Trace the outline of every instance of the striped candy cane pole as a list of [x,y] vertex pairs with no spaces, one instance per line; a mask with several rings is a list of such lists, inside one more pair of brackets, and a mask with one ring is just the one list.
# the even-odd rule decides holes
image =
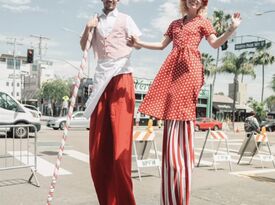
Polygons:
[[88,61],[88,51],[90,47],[91,42],[94,30],[95,29],[92,29],[88,36],[88,39],[86,43],[85,49],[83,53],[83,56],[78,74],[76,78],[76,83],[74,87],[73,92],[71,99],[71,102],[67,116],[66,123],[64,129],[61,143],[57,157],[56,163],[55,165],[51,183],[50,186],[47,201],[47,205],[50,205],[53,199],[53,195],[55,190],[55,187],[59,173],[59,170],[63,153],[64,151],[65,143],[67,139],[68,133],[68,128],[70,124],[75,103],[78,90],[80,85],[80,81],[83,76],[83,72],[87,65]]

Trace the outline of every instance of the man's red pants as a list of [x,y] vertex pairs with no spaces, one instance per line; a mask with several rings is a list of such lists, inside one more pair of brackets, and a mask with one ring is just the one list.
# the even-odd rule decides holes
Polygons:
[[133,78],[131,74],[123,74],[113,77],[112,79],[103,93],[90,119],[90,169],[100,205],[135,205],[131,175],[131,167],[133,120],[135,98]]

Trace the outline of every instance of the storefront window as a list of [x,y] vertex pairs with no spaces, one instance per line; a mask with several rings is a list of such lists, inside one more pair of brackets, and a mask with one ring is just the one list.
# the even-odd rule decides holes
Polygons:
[[142,100],[142,94],[136,93],[135,96],[136,100]]

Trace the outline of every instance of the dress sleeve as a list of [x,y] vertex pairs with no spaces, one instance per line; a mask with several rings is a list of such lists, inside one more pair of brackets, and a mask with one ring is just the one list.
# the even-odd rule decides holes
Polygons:
[[211,34],[215,34],[216,35],[217,33],[212,24],[210,21],[211,20],[205,19],[204,24],[203,22],[202,31],[204,37],[205,35],[205,38],[209,37]]
[[173,21],[169,26],[165,34],[164,35],[164,36],[168,36],[172,41],[173,37]]

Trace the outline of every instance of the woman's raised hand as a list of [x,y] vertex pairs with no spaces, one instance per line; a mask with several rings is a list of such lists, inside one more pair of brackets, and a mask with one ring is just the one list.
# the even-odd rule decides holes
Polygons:
[[238,28],[242,20],[241,16],[239,12],[237,12],[233,14],[231,18],[232,21],[231,28],[235,30],[236,29]]

